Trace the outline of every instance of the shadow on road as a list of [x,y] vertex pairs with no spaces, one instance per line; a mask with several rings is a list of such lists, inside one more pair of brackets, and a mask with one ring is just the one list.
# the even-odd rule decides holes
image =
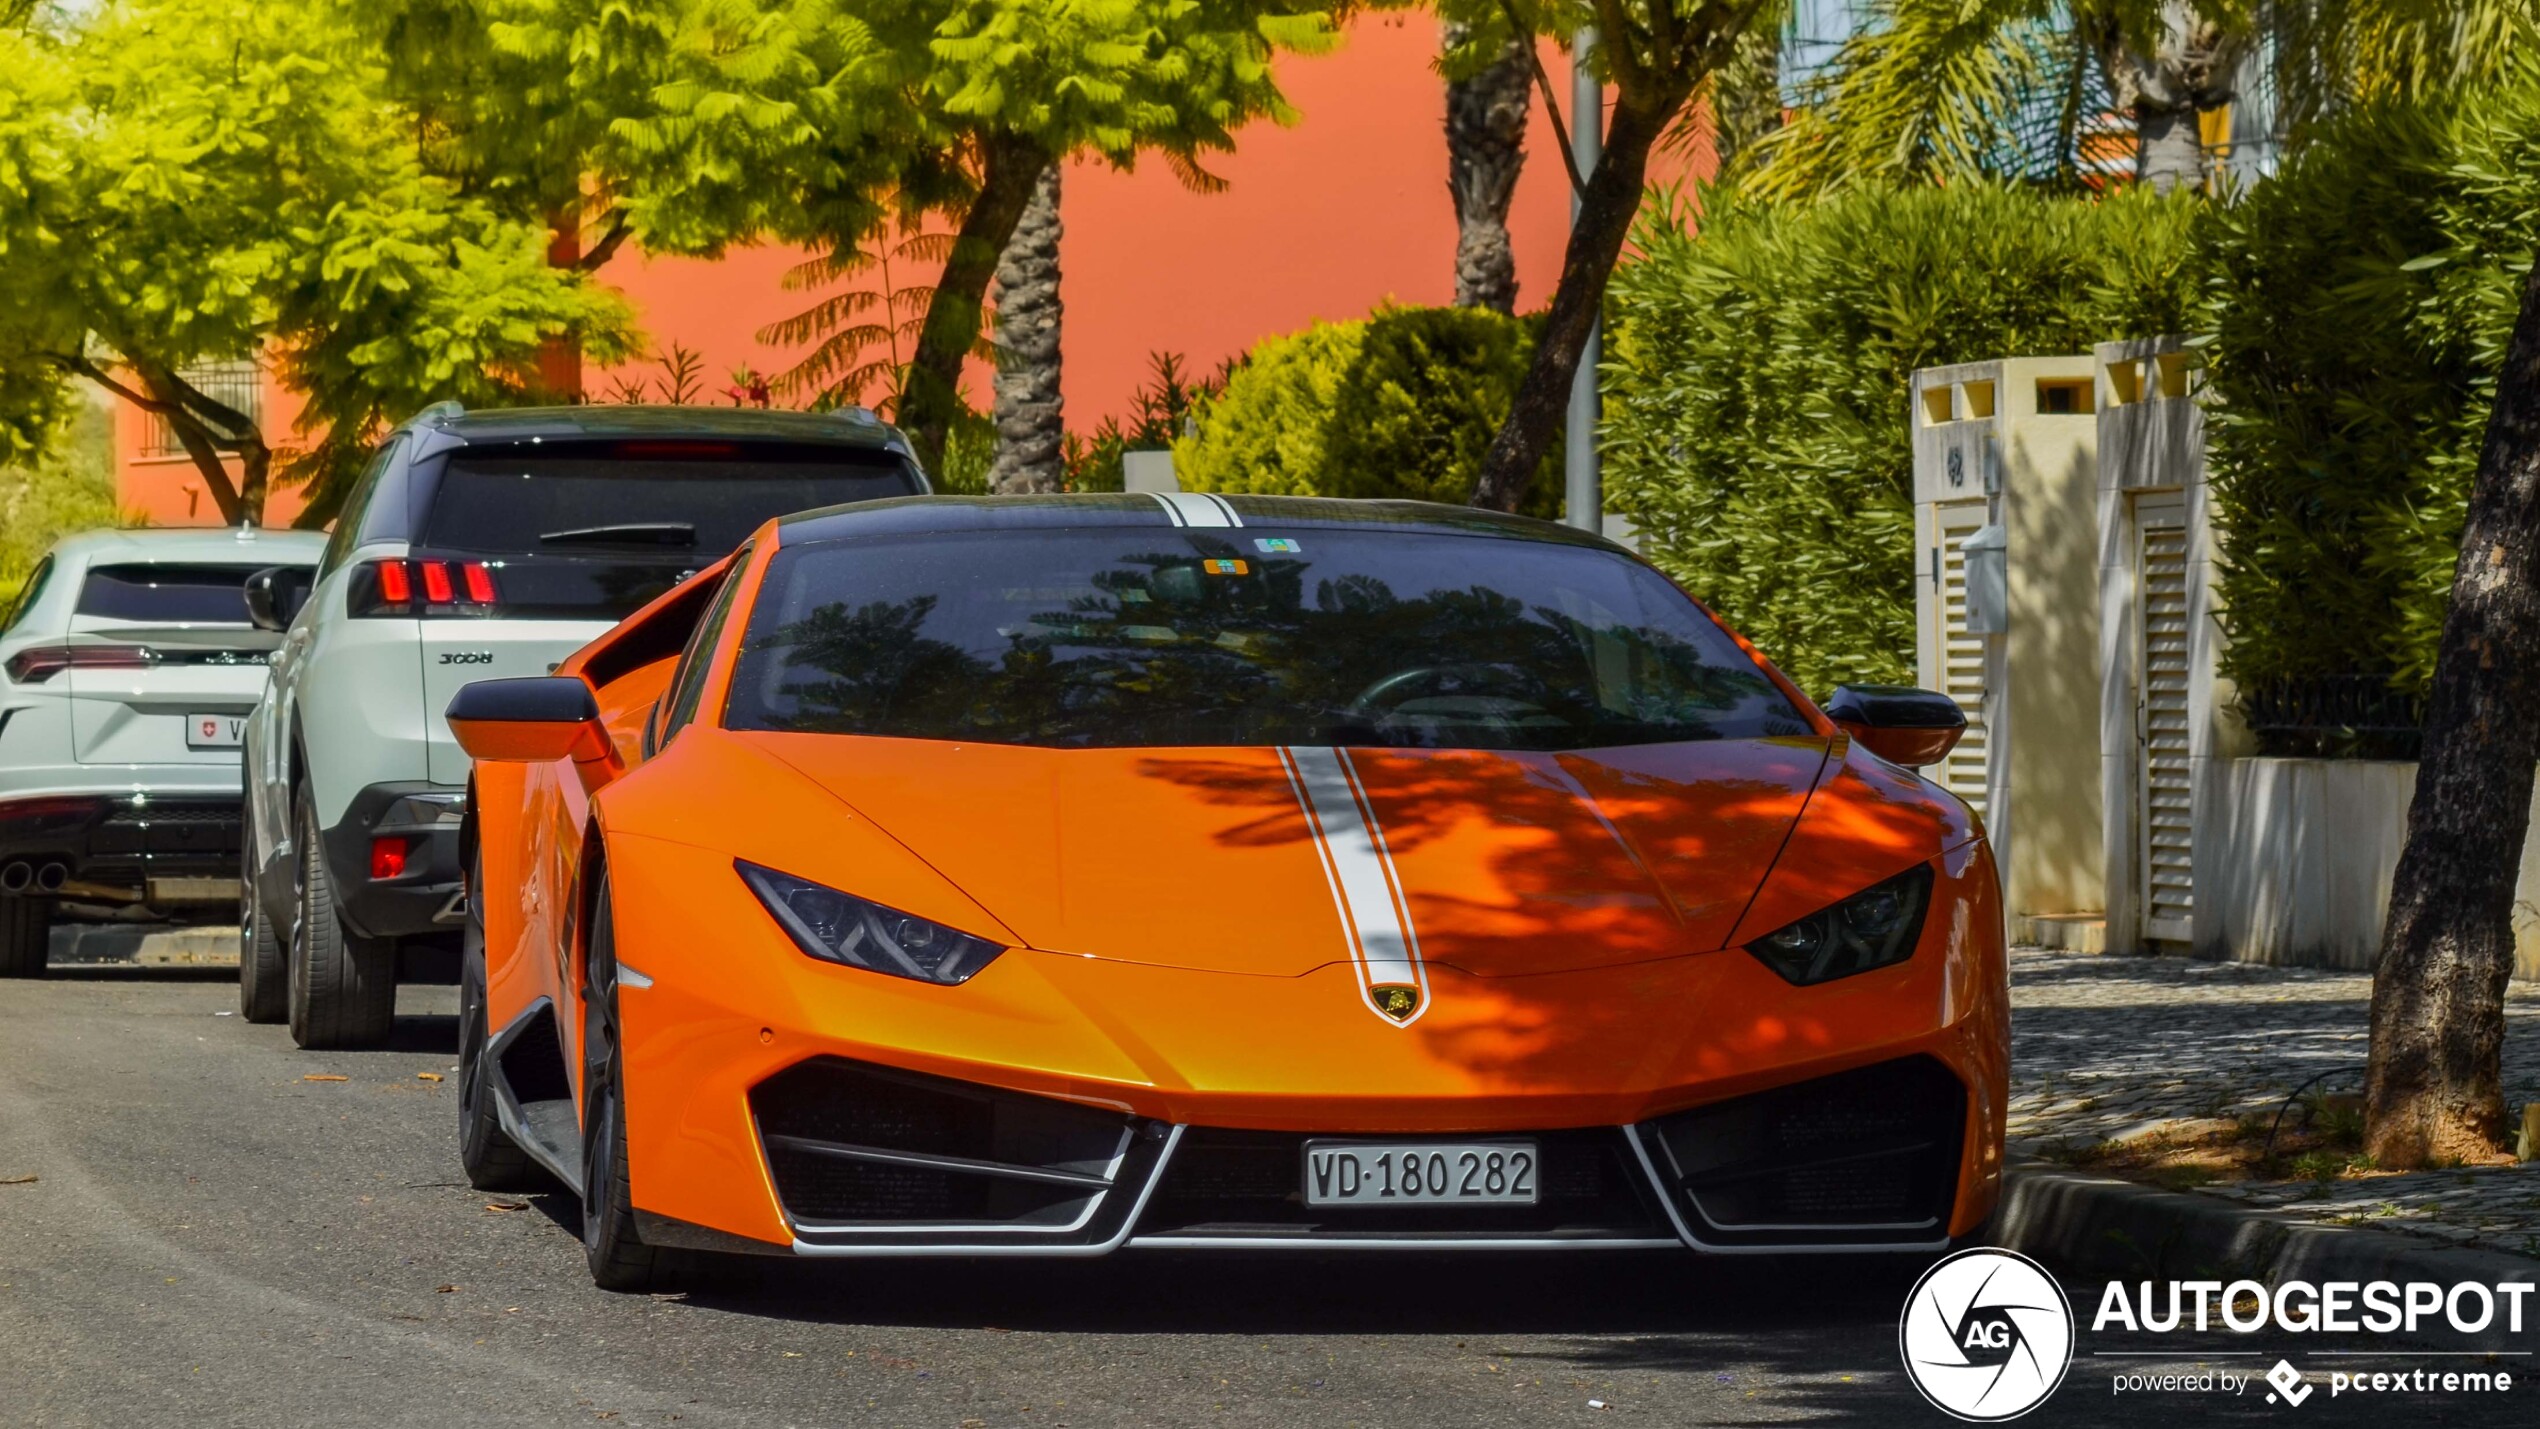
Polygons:
[[[1213,1254],[1124,1250],[1099,1260],[1030,1263],[990,1260],[825,1264],[739,1258],[711,1265],[694,1283],[690,1303],[728,1312],[805,1321],[957,1328],[1120,1333],[1353,1334],[1757,1333],[1777,1327],[1821,1327],[1833,1316],[1891,1329],[1922,1261],[1722,1260],[1661,1253],[1508,1254],[1473,1257],[1402,1252],[1377,1256]],[[1683,1350],[1656,1340],[1601,1346],[1649,1369],[1673,1364]],[[579,1212],[565,1197],[543,1197],[560,1225],[578,1233]]]

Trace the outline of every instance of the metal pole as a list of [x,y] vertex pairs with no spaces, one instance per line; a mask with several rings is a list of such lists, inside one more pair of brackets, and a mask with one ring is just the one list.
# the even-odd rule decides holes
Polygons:
[[[1565,522],[1591,532],[1601,532],[1603,510],[1601,473],[1595,442],[1599,408],[1597,371],[1601,356],[1601,319],[1589,332],[1571,390],[1567,417],[1565,455]],[[1580,174],[1592,175],[1601,156],[1603,86],[1591,72],[1590,59],[1597,37],[1594,27],[1583,27],[1574,34],[1571,133],[1573,151]],[[1571,207],[1574,230],[1582,207],[1580,196],[1574,192]]]

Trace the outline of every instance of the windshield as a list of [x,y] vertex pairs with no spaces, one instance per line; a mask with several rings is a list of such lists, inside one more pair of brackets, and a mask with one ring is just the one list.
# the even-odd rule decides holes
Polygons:
[[1095,528],[854,539],[784,549],[774,558],[751,619],[724,717],[728,728],[1081,747],[1342,744],[1536,750],[1813,733],[1804,717],[1725,631],[1661,577],[1626,557],[1589,548],[1398,531],[1303,530],[1284,536]]

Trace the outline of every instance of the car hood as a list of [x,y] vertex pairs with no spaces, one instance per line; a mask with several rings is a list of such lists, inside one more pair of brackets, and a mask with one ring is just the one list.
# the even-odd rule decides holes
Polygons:
[[1034,949],[1102,959],[1265,976],[1293,976],[1356,960],[1372,984],[1417,979],[1416,967],[1445,965],[1477,977],[1509,977],[1650,960],[1727,946],[1828,766],[1828,740],[1795,738],[1648,745],[1562,753],[1302,748],[1060,749],[821,735],[746,733],[741,740],[799,772],[906,849]]

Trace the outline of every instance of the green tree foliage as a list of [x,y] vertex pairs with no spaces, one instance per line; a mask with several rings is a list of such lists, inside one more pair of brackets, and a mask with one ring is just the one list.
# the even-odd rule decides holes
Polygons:
[[372,438],[377,425],[442,397],[498,402],[521,387],[545,341],[575,333],[611,352],[622,348],[630,317],[622,302],[546,264],[544,228],[508,219],[499,206],[427,171],[417,154],[411,116],[386,96],[381,63],[326,13],[287,6],[209,6],[182,0],[126,0],[59,32],[36,27],[0,33],[0,356],[1,422],[23,443],[48,420],[62,380],[82,376],[169,420],[227,521],[259,521],[274,454],[248,417],[207,397],[185,374],[201,362],[272,355],[285,382],[308,399],[298,429],[316,471]]
[[1804,92],[1790,122],[1740,158],[1739,175],[1750,194],[1800,197],[1852,186],[1993,178],[2049,179],[2074,188],[2091,181],[2094,167],[2134,151],[2138,173],[2161,188],[2205,181],[2196,117],[2234,100],[2243,60],[2255,51],[2265,64],[2283,127],[2298,146],[2326,118],[2365,101],[2430,99],[2463,84],[2490,82],[2530,56],[2538,8],[2529,0],[2310,0],[2289,4],[2218,0],[1869,0],[1863,22]]
[[41,449],[16,462],[0,463],[0,612],[11,608],[36,562],[62,536],[100,527],[139,524],[139,519],[118,512],[112,461],[112,423],[109,409],[87,401],[76,401],[58,420],[58,426],[43,433]]
[[2216,217],[2199,255],[2212,294],[2208,428],[2215,510],[2225,553],[2220,590],[2231,636],[2223,667],[2246,688],[2284,677],[2376,672],[2413,691],[2429,681],[2483,432],[2534,245],[2531,214],[2540,211],[2540,87],[2521,84],[2433,104],[2372,106],[2328,127],[2280,174]]
[[1938,188],[1856,191],[1807,207],[1750,205],[1711,190],[1695,234],[1685,208],[1643,224],[1639,258],[1616,275],[1602,433],[1609,503],[1641,527],[1648,555],[1815,692],[1847,680],[1911,682],[1914,551],[1911,521],[1910,375],[1916,368],[2004,356],[2082,352],[2098,341],[2179,330],[2194,302],[2193,276],[2186,260],[2194,203],[2137,195],[2091,203],[1975,184]]
[[930,301],[900,397],[898,417],[930,469],[938,465],[961,404],[959,376],[980,335],[986,286],[1043,169],[1068,156],[1091,153],[1125,167],[1152,153],[1196,186],[1215,184],[1200,166],[1209,154],[1231,150],[1235,128],[1255,118],[1292,118],[1269,69],[1277,51],[1322,51],[1334,41],[1326,0],[790,0],[696,0],[679,46],[687,67],[657,94],[663,112],[635,127],[647,144],[695,145],[716,164],[750,168],[762,187],[757,220],[775,236],[829,250],[842,262],[877,240],[894,214],[906,232],[926,210],[957,220],[957,236]]
[[[1173,442],[1177,474],[1186,490],[1463,502],[1472,490],[1484,456],[1530,366],[1539,320],[1514,319],[1486,309],[1386,307],[1364,320],[1320,324],[1260,343],[1229,376],[1223,394],[1202,406],[1196,433]],[[1531,516],[1556,516],[1560,500],[1557,446],[1522,495],[1520,509]]]

